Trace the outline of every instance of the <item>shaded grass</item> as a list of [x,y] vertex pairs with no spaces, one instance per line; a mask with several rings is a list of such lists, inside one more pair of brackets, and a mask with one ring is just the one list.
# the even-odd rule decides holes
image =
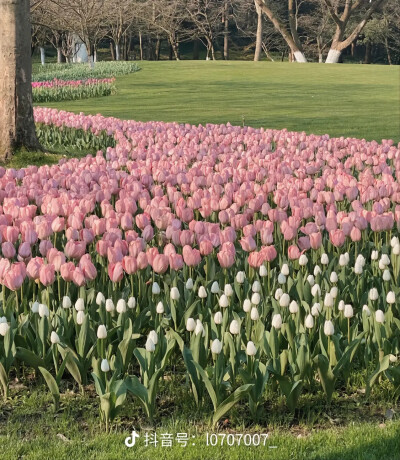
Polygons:
[[303,131],[310,133],[380,140],[385,137],[400,141],[400,106],[399,101],[400,74],[398,66],[301,64],[270,62],[217,61],[143,62],[139,63],[142,70],[136,74],[118,77],[117,82],[118,94],[105,98],[45,104],[60,109],[144,121],[155,120],[185,122],[193,124],[220,123],[245,124],[249,126]]

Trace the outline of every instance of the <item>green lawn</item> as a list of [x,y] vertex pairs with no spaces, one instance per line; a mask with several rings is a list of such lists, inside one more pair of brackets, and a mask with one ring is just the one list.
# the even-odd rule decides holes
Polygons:
[[293,130],[335,136],[347,136],[379,140],[388,137],[400,142],[400,73],[399,66],[297,64],[285,63],[229,61],[186,61],[176,62],[163,61],[159,62],[140,62],[141,72],[117,78],[118,93],[113,96],[95,99],[56,103],[46,105],[70,111],[90,113],[143,121],[156,120],[186,122],[194,124],[219,123],[245,124],[250,126]]

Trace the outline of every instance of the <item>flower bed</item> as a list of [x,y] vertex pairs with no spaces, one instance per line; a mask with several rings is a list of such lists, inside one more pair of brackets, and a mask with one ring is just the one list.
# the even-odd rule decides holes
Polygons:
[[375,142],[227,125],[192,126],[174,123],[128,121],[35,108],[35,121],[61,131],[65,129],[112,135],[117,145],[90,158],[62,160],[57,166],[0,171],[2,257],[0,261],[0,280],[3,292],[0,313],[0,372],[5,393],[9,372],[18,363],[40,369],[58,405],[58,385],[66,372],[82,387],[94,380],[100,399],[103,420],[107,429],[130,391],[138,400],[151,421],[156,413],[157,384],[172,365],[182,374],[182,385],[201,408],[211,404],[214,424],[241,400],[255,420],[261,415],[266,387],[283,394],[289,408],[294,411],[302,393],[323,391],[328,404],[336,388],[344,391],[355,370],[362,372],[367,398],[374,384],[386,379],[396,395],[400,386],[399,348],[400,340],[399,281],[400,149],[390,141]]

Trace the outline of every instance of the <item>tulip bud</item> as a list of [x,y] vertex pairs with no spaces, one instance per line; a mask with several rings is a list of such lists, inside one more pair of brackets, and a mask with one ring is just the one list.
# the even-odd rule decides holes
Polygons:
[[377,300],[379,296],[378,292],[376,288],[371,288],[369,292],[369,298],[372,302],[373,301]]
[[326,320],[324,324],[324,332],[326,336],[330,336],[334,334],[334,326],[331,320]]
[[47,306],[43,304],[39,304],[38,312],[40,317],[42,318],[46,316],[47,318],[49,315],[49,310]]
[[149,332],[148,336],[156,346],[157,342],[158,344],[158,336],[155,330],[153,330]]
[[201,333],[203,337],[205,334],[204,328],[202,323],[198,318],[196,321],[196,326],[194,332],[196,336]]
[[78,325],[82,325],[85,318],[85,313],[82,311],[78,311],[80,312],[77,312],[76,318],[76,322]]
[[222,294],[219,300],[219,305],[221,308],[225,308],[229,306],[229,302],[228,297],[224,294]]
[[60,339],[58,335],[55,331],[52,331],[51,333],[50,340],[52,344],[56,344],[60,343]]
[[243,271],[239,271],[236,276],[236,280],[239,284],[243,284],[245,279],[245,273]]
[[321,311],[321,307],[319,303],[316,303],[312,306],[311,313],[314,316],[319,316],[319,315]]
[[390,354],[389,357],[389,361],[393,363],[396,362],[397,362],[398,359],[397,356],[396,356],[392,354]]
[[260,282],[256,280],[256,281],[253,282],[252,286],[252,290],[253,292],[257,292],[257,293],[261,292],[261,286]]
[[268,274],[267,267],[266,269],[265,265],[261,265],[259,268],[259,275],[262,277],[266,277]]
[[379,256],[379,252],[377,250],[373,250],[371,253],[371,260],[378,260]]
[[329,263],[329,259],[327,254],[325,252],[323,255],[322,253],[321,260],[321,264],[326,265]]
[[192,278],[188,278],[188,280],[186,282],[185,286],[187,290],[192,290],[194,285]]
[[361,264],[357,264],[356,262],[354,269],[354,273],[358,275],[361,275],[363,272],[363,266]]
[[106,326],[104,325],[99,325],[97,331],[97,338],[100,339],[105,339],[107,337],[107,333]]
[[218,312],[216,312],[214,316],[214,320],[215,324],[219,325],[220,323],[221,325],[223,318],[222,319],[222,314],[219,310]]
[[130,297],[127,302],[128,308],[132,309],[135,308],[136,305],[136,301],[135,297]]
[[159,302],[158,303],[156,307],[156,313],[159,314],[163,314],[165,310],[164,311],[164,306],[162,302],[161,301]]
[[305,254],[301,254],[299,258],[299,264],[300,266],[304,266],[307,265],[308,261],[308,259],[306,255]]
[[283,294],[283,290],[280,288],[278,288],[275,292],[274,298],[276,299],[274,300],[279,300],[280,298]]
[[150,352],[154,352],[155,350],[155,345],[151,338],[149,336],[146,341],[145,346],[146,351]]
[[274,327],[276,329],[280,329],[282,326],[282,319],[280,314],[275,314],[272,319],[272,327]]
[[294,300],[290,303],[289,308],[290,313],[294,314],[298,313],[299,309],[298,303]]
[[38,313],[39,309],[39,302],[35,301],[36,302],[33,302],[31,309],[32,313]]
[[85,308],[84,301],[82,298],[78,298],[75,304],[75,307],[76,311],[84,311]]
[[177,287],[172,287],[170,292],[170,296],[171,300],[175,300],[173,301],[179,300],[180,296],[180,295],[179,291]]
[[369,307],[367,305],[363,305],[362,311],[366,313],[368,317],[369,316],[370,316],[371,313]]
[[286,263],[282,265],[281,272],[283,275],[288,276],[289,274],[289,268],[287,264]]
[[338,288],[335,286],[333,286],[330,291],[330,294],[333,299],[336,299],[338,294]]
[[126,312],[127,308],[126,301],[123,299],[119,299],[117,303],[116,309],[119,314]]
[[157,295],[161,293],[160,287],[157,282],[154,282],[152,285],[152,293],[153,295]]
[[67,309],[71,307],[72,305],[71,299],[67,296],[64,296],[62,302],[62,307],[65,309]]
[[393,248],[392,250],[392,254],[397,256],[398,255],[400,254],[400,244],[396,244]]
[[250,340],[247,344],[246,349],[246,354],[249,356],[254,356],[257,352],[257,350],[253,342],[251,341]]
[[211,348],[211,352],[215,354],[220,354],[222,350],[222,342],[217,339],[215,339],[212,343]]
[[311,274],[307,276],[307,281],[310,285],[311,287],[314,286],[315,282],[314,276]]
[[229,328],[230,332],[232,335],[236,335],[239,334],[240,330],[240,326],[237,320],[232,320],[232,321]]
[[310,314],[308,314],[305,320],[305,327],[310,329],[314,327],[314,319],[312,315]]
[[110,371],[110,367],[108,362],[107,359],[102,359],[101,364],[101,371],[105,373]]
[[251,309],[251,301],[249,299],[245,299],[243,303],[243,309],[247,314]]
[[344,308],[344,316],[347,318],[352,318],[354,315],[353,311],[353,307],[350,304],[346,304]]
[[331,271],[330,278],[330,282],[333,283],[337,283],[338,281],[338,277],[336,272],[334,270],[332,273]]
[[338,310],[340,311],[344,311],[345,305],[344,301],[342,300],[341,299],[338,305]]
[[251,302],[253,305],[257,305],[259,304],[261,300],[260,295],[259,293],[253,293],[251,298]]
[[231,285],[230,284],[226,284],[224,287],[224,294],[228,297],[232,296],[233,294],[233,290]]
[[96,297],[96,304],[100,306],[101,304],[105,303],[105,295],[104,297],[103,293],[99,292]]
[[259,315],[258,310],[256,307],[252,307],[250,314],[250,316],[251,320],[256,321],[259,319]]
[[6,322],[0,322],[0,335],[4,337],[7,333],[10,328],[9,324]]
[[378,309],[375,313],[375,318],[378,323],[382,323],[383,324],[385,319],[384,316],[384,312],[382,310]]
[[200,286],[198,292],[199,299],[200,298],[205,298],[207,297],[207,293],[205,288],[203,287],[205,286]]
[[194,319],[192,318],[188,318],[186,323],[186,327],[187,331],[192,332],[194,331],[196,327],[196,323]]
[[339,258],[339,265],[342,267],[346,266],[348,263],[348,261],[345,255],[346,254],[341,254]]
[[380,261],[381,261],[383,265],[388,266],[390,265],[390,260],[387,254],[382,254]]
[[393,247],[399,244],[400,242],[398,237],[397,236],[393,236],[391,239],[391,242],[390,243],[392,247]]
[[288,294],[287,293],[283,293],[279,300],[279,303],[281,307],[288,307],[288,306],[290,302],[290,298]]
[[216,294],[218,294],[220,290],[219,285],[217,281],[213,282],[213,283],[211,287],[211,293]]
[[107,299],[105,304],[106,310],[107,312],[111,312],[115,310],[115,307],[113,302],[112,299]]
[[326,293],[325,295],[324,302],[324,306],[327,307],[333,307],[334,301],[333,303],[333,299],[330,293]]
[[357,255],[356,264],[358,264],[362,266],[363,267],[365,266],[366,260],[362,254]]
[[385,270],[386,268],[386,264],[383,264],[385,263],[381,260],[383,259],[380,259],[378,265],[380,270]]
[[283,284],[286,283],[286,276],[281,273],[278,276],[278,282],[279,284]]
[[320,269],[319,265],[317,265],[314,267],[314,271],[313,272],[315,277],[319,275],[321,272],[321,267]]
[[320,296],[321,294],[321,290],[319,284],[314,284],[314,287],[313,285],[311,289],[311,293],[314,297],[316,296]]
[[389,291],[386,297],[386,300],[388,304],[394,304],[395,302],[395,293],[393,291]]

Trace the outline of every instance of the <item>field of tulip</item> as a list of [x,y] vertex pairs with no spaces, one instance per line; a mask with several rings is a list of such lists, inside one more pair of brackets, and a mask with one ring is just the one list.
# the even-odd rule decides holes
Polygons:
[[35,119],[42,132],[60,133],[59,141],[67,142],[75,130],[88,134],[88,144],[98,136],[111,139],[108,147],[94,156],[60,161],[59,165],[26,168],[18,170],[0,168],[1,200],[0,229],[1,240],[0,281],[2,288],[0,315],[0,380],[4,397],[8,397],[10,376],[22,378],[32,370],[46,381],[57,409],[60,399],[60,384],[67,379],[82,391],[94,382],[104,429],[108,430],[129,396],[140,403],[149,422],[156,420],[160,383],[172,373],[181,383],[183,393],[194,400],[198,408],[210,408],[212,426],[239,403],[256,423],[265,413],[264,396],[268,389],[284,397],[288,408],[294,412],[302,395],[322,393],[328,406],[335,391],[345,392],[354,371],[362,375],[366,399],[377,385],[390,385],[394,400],[400,395],[400,277],[400,183],[400,146],[388,140],[378,142],[227,125],[194,126],[174,123],[129,121],[35,108]]
[[108,96],[116,92],[115,82],[115,78],[78,80],[58,80],[56,78],[50,81],[32,82],[33,101],[39,103],[44,102],[65,101],[70,100],[85,99],[95,97]]

